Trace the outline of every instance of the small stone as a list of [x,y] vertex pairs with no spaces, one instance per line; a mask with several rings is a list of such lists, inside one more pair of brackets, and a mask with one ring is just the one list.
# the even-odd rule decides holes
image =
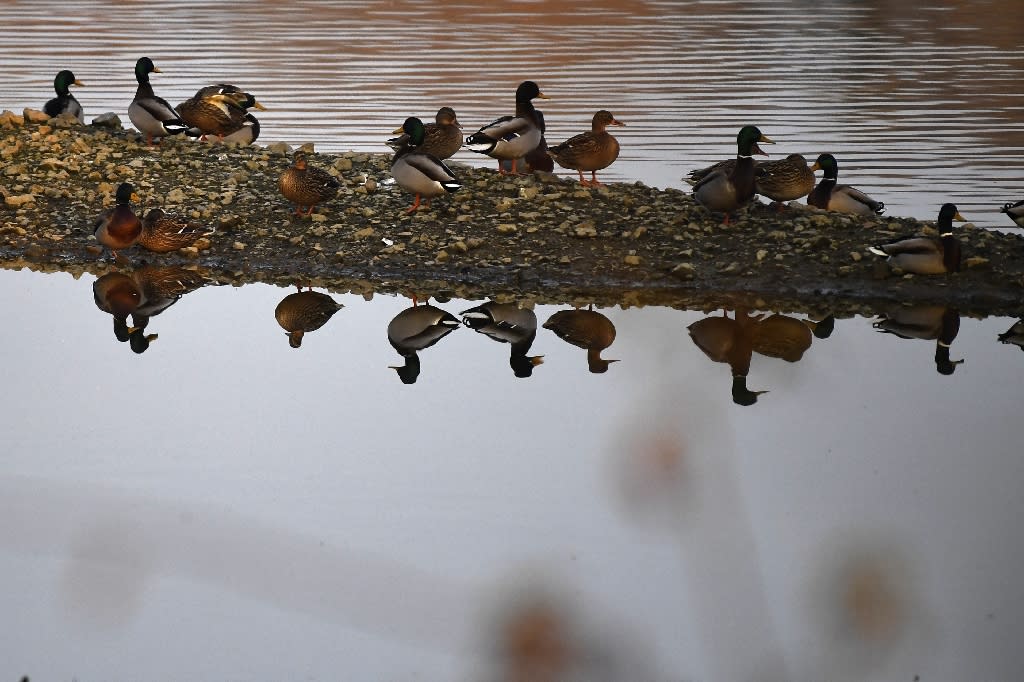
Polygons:
[[4,110],[2,114],[0,114],[0,126],[7,128],[20,127],[24,124],[25,120],[23,116],[18,116],[9,110]]
[[970,257],[965,260],[964,263],[968,269],[985,268],[989,267],[989,259],[982,257]]
[[860,252],[851,252],[850,255],[851,259],[856,262],[860,262],[862,260],[863,256]]
[[341,157],[336,159],[333,165],[339,171],[347,171],[352,170],[353,166],[351,158]]
[[756,252],[756,261],[763,261],[768,255],[768,250],[761,249]]
[[677,265],[672,269],[671,274],[676,277],[683,279],[692,279],[695,274],[695,267],[690,263],[683,262]]
[[292,147],[283,141],[273,142],[266,146],[266,150],[272,153],[286,155],[292,153]]
[[23,113],[25,121],[31,123],[45,123],[50,120],[50,116],[44,112],[35,109],[25,108]]
[[106,112],[93,118],[91,125],[102,128],[115,129],[122,129],[122,122],[116,113],[112,112]]
[[514,234],[517,230],[517,225],[510,223],[503,223],[496,226],[496,230],[501,234]]
[[377,187],[377,181],[371,177],[367,177],[367,178],[363,185],[363,189],[368,193],[376,191]]
[[244,242],[235,241],[232,245],[232,249],[239,251],[244,250],[248,247]]
[[637,255],[633,254],[629,254],[624,257],[624,262],[626,265],[637,266],[641,265],[641,257]]
[[355,231],[352,236],[359,239],[370,237],[374,235],[375,231],[372,227],[368,227]]
[[34,196],[30,194],[23,194],[21,195],[5,195],[5,202],[7,206],[19,207],[29,203],[33,203],[35,200]]
[[448,251],[442,249],[442,250],[438,251],[434,258],[438,262],[444,262],[448,260],[449,256]]
[[327,215],[320,213],[312,213],[311,218],[312,222],[317,223],[326,222],[328,219]]

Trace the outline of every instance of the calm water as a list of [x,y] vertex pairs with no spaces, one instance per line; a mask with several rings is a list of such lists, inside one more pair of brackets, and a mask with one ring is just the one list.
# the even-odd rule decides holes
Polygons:
[[[404,386],[390,367],[402,361],[385,336],[389,320],[412,304],[405,298],[332,294],[345,308],[294,351],[273,318],[285,290],[267,286],[205,287],[188,294],[149,323],[158,340],[141,356],[113,337],[112,318],[93,304],[93,278],[0,271],[7,445],[0,474],[1,669],[38,680],[316,679],[543,680],[519,668],[532,654],[571,680],[866,680],[1016,679],[1024,668],[1019,481],[1024,480],[1019,415],[1024,353],[996,340],[1015,320],[963,318],[950,351],[954,374],[936,372],[936,342],[878,333],[868,318],[839,319],[828,338],[813,338],[796,363],[753,351],[747,388],[770,391],[746,408],[732,402],[730,367],[700,352],[686,327],[721,311],[602,309],[618,333],[603,357],[620,360],[602,375],[588,372],[586,353],[540,328],[529,353],[545,357],[528,380],[512,376],[508,347],[462,327],[423,352],[418,383]],[[529,76],[553,99],[543,104],[553,141],[583,130],[596,108],[608,107],[629,126],[617,131],[624,152],[606,178],[677,187],[686,170],[732,154],[737,126],[753,120],[779,142],[770,152],[836,153],[843,178],[884,200],[892,214],[932,217],[939,202],[952,198],[979,225],[1006,227],[997,205],[1024,197],[1021,8],[1008,1],[905,9],[898,3],[616,3],[251,3],[241,12],[177,3],[64,3],[61,18],[45,3],[5,3],[0,109],[42,106],[56,70],[70,66],[88,86],[75,92],[90,115],[112,109],[126,121],[134,60],[146,53],[166,72],[153,77],[157,93],[176,103],[210,81],[242,84],[267,104],[262,141],[316,142],[320,150],[386,151],[381,142],[403,117],[451,104],[468,130],[511,110],[514,85]],[[433,302],[455,314],[480,301]],[[542,322],[569,305],[536,308]]]

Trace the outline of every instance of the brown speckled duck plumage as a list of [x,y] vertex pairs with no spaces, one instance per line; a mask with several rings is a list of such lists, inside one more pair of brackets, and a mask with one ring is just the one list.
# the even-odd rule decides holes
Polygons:
[[282,194],[290,201],[296,204],[296,215],[302,215],[302,207],[308,207],[307,215],[311,215],[316,204],[334,198],[340,186],[338,180],[322,169],[309,166],[305,152],[300,151],[295,153],[293,165],[284,171],[279,178],[279,188]]
[[300,348],[304,333],[317,330],[329,321],[343,306],[327,294],[311,291],[300,291],[292,293],[280,301],[275,310],[275,317],[280,326],[287,332],[289,339],[289,345],[294,348]]
[[[586,185],[601,185],[596,176],[596,171],[605,169],[617,159],[620,148],[618,141],[605,129],[609,126],[624,126],[624,122],[618,121],[607,109],[596,112],[592,120],[592,129],[587,132],[574,136],[562,143],[548,148],[547,153],[562,167],[578,171],[580,183]],[[583,175],[584,170],[592,173],[591,181],[585,181]]]

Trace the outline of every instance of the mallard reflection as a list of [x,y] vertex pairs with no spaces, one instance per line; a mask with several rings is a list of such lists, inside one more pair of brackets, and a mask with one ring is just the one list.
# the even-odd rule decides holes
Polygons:
[[305,333],[315,331],[327,323],[343,306],[327,294],[309,290],[303,291],[301,287],[297,287],[298,291],[288,295],[275,307],[275,317],[280,326],[284,329],[288,337],[290,348],[300,348]]
[[587,350],[588,370],[593,373],[603,373],[607,371],[610,364],[619,360],[601,359],[601,352],[613,343],[616,333],[613,323],[604,315],[589,308],[585,310],[567,310],[555,312],[542,326],[552,331],[560,338],[568,343]]
[[[147,334],[146,330],[151,318],[161,313],[179,300],[184,295],[211,282],[199,273],[176,266],[145,265],[128,273],[112,271],[101,276],[93,283],[94,301],[99,309],[112,315],[114,319],[114,333],[119,342],[128,342],[134,353],[144,353],[157,338],[158,334]],[[127,319],[130,314],[132,318],[132,327],[128,326]]]
[[1017,345],[1024,351],[1024,319],[1018,321],[1005,332],[998,336],[998,340],[1002,343]]
[[453,315],[428,303],[419,305],[414,305],[402,311],[390,321],[387,331],[389,342],[405,360],[404,366],[392,366],[397,372],[402,382],[406,384],[415,383],[420,373],[420,362],[417,352],[435,344],[461,325],[460,321]]
[[886,313],[881,319],[873,323],[873,327],[881,332],[890,333],[905,339],[936,340],[935,362],[937,371],[945,376],[953,374],[957,365],[963,363],[964,359],[950,360],[950,346],[958,334],[960,323],[960,316],[956,309],[940,305],[918,305],[914,306],[894,308]]
[[708,317],[697,321],[688,326],[690,336],[694,343],[714,362],[726,363],[730,366],[732,377],[732,399],[737,405],[748,406],[757,402],[758,396],[768,391],[752,390],[748,389],[746,383],[754,346],[755,330],[758,319],[749,315],[746,311],[737,311],[734,319],[728,317],[728,312],[723,310],[721,316]]
[[462,312],[463,323],[477,332],[485,335],[499,343],[510,343],[510,356],[509,363],[516,377],[521,378],[531,377],[535,366],[543,363],[543,356],[527,356],[536,336],[537,326],[537,318],[532,310],[521,308],[515,304],[490,301]]
[[776,313],[769,315],[751,315],[748,311],[741,309],[734,312],[734,318],[728,318],[728,311],[723,311],[721,316],[708,317],[691,324],[688,328],[692,341],[713,361],[729,364],[732,374],[732,398],[737,405],[747,406],[757,403],[758,396],[768,391],[755,391],[747,388],[746,382],[753,353],[792,362],[798,362],[810,347],[814,338],[824,339],[829,337],[834,329],[834,317],[830,314],[818,320],[808,319],[803,320]]

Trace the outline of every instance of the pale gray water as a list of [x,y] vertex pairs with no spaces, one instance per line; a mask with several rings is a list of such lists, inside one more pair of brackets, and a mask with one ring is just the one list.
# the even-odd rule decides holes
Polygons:
[[[109,316],[92,304],[92,278],[0,271],[0,306],[5,311],[4,450],[0,475],[0,665],[5,675],[39,680],[498,679],[496,617],[507,604],[547,595],[568,621],[569,638],[609,680],[1016,679],[1021,668],[1021,459],[1019,415],[1024,353],[995,340],[1014,320],[964,318],[950,355],[967,360],[949,377],[935,372],[935,341],[904,340],[872,330],[869,318],[838,320],[832,337],[815,340],[797,364],[754,354],[749,388],[770,390],[749,408],[731,403],[729,366],[708,360],[685,331],[706,313],[652,308],[602,310],[618,328],[607,374],[588,374],[584,352],[541,329],[531,351],[546,357],[530,379],[513,378],[506,348],[463,327],[422,353],[422,375],[413,387],[399,383],[385,329],[409,300],[334,294],[346,307],[293,351],[272,316],[285,290],[266,286],[206,287],[184,297],[149,325],[161,337],[141,356],[115,340]],[[177,3],[65,3],[63,17],[49,20],[53,5],[21,2],[1,6],[3,71],[0,109],[43,105],[55,72],[70,65],[88,86],[76,92],[89,114],[114,109],[126,120],[134,60],[146,53],[166,72],[153,78],[158,93],[175,103],[209,81],[243,84],[268,105],[263,140],[316,141],[319,149],[385,151],[380,142],[403,117],[450,104],[469,129],[509,111],[517,81],[533,77],[553,99],[543,104],[553,140],[582,130],[596,108],[607,107],[630,125],[619,133],[624,153],[606,178],[672,186],[691,168],[731,154],[736,127],[753,119],[778,142],[771,152],[837,153],[842,178],[879,196],[894,214],[929,216],[949,197],[979,225],[1008,226],[995,206],[1024,195],[1021,179],[1020,10],[1013,2],[907,9],[882,3],[333,3],[252,3],[242,12]],[[478,302],[437,303],[454,314]],[[568,306],[539,306],[539,321]],[[584,665],[578,679],[602,679]]]

